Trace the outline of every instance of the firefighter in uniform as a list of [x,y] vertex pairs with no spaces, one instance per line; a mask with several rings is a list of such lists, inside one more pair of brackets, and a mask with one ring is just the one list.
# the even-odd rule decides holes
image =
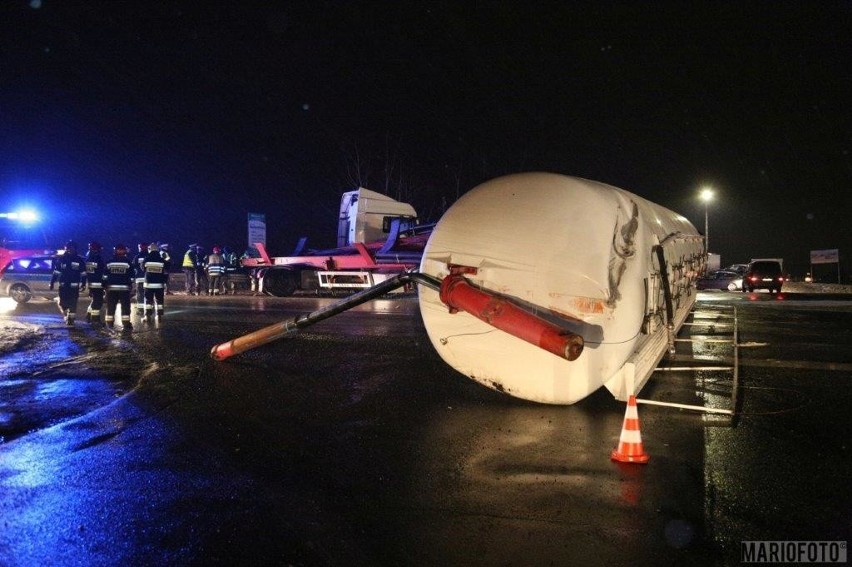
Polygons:
[[98,242],[90,242],[88,246],[88,251],[86,257],[86,270],[83,286],[88,286],[91,301],[88,307],[86,316],[87,322],[92,322],[99,323],[101,319],[101,311],[104,301],[104,290],[102,286],[105,272],[105,263],[101,255],[102,247]]
[[223,277],[225,273],[225,265],[221,250],[218,246],[213,246],[211,254],[207,256],[205,264],[208,278],[208,291],[210,296],[219,295],[222,284]]
[[122,244],[117,244],[114,249],[114,257],[107,262],[103,282],[106,294],[107,311],[105,317],[106,327],[112,327],[115,319],[116,308],[120,305],[121,309],[121,319],[124,330],[132,330],[131,317],[131,289],[134,282],[135,272],[134,262],[128,256],[128,248]]
[[165,266],[165,279],[164,283],[165,287],[165,295],[173,295],[170,289],[169,280],[169,276],[171,269],[171,258],[169,252],[169,243],[161,243],[158,247],[162,258],[163,258]]
[[67,326],[74,325],[82,278],[85,272],[85,260],[77,254],[77,247],[75,241],[68,241],[65,246],[65,252],[54,262],[54,269],[48,289],[54,290],[55,282],[59,282],[59,307],[64,317]]
[[145,319],[149,322],[153,320],[155,312],[158,320],[162,319],[164,312],[164,300],[166,268],[166,263],[157,247],[156,243],[151,243],[148,248],[148,253],[145,257],[142,264],[144,271],[144,309]]
[[229,294],[236,295],[236,290],[237,282],[239,278],[238,273],[239,261],[235,253],[226,246],[222,248],[222,255],[225,267],[224,286],[224,294]]
[[148,243],[139,243],[137,253],[132,260],[134,264],[136,290],[135,295],[136,311],[139,316],[144,315],[144,270],[143,266],[145,258],[148,254]]

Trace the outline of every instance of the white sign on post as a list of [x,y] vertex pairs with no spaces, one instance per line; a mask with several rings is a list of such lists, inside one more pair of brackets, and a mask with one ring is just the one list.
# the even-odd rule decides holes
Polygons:
[[810,251],[810,260],[811,264],[822,264],[839,263],[839,249],[827,249],[825,250],[814,250]]
[[840,270],[839,249],[827,249],[823,250],[814,250],[810,251],[811,275],[814,274],[813,265],[818,264],[830,264],[834,263],[837,264],[837,283],[839,284],[841,280],[840,275]]
[[253,247],[255,243],[262,243],[265,247],[266,243],[266,229],[265,214],[259,213],[248,213],[248,245]]

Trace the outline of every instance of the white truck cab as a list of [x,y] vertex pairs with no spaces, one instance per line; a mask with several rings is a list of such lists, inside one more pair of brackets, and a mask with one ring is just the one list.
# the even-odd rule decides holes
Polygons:
[[353,191],[345,192],[341,198],[338,231],[337,246],[341,247],[351,245],[355,243],[367,243],[385,239],[390,229],[390,221],[397,218],[410,219],[412,225],[416,223],[417,212],[410,204],[397,201],[386,195],[362,188]]

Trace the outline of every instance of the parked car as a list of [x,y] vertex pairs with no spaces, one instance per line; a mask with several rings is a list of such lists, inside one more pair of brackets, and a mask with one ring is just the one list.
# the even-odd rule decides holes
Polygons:
[[771,260],[758,260],[750,263],[747,271],[743,278],[742,292],[751,292],[757,289],[766,289],[773,293],[780,292],[785,279],[782,266],[779,261]]
[[743,276],[734,271],[724,270],[718,270],[707,274],[698,280],[696,286],[698,290],[707,290],[714,289],[731,291],[735,291],[742,288]]
[[742,276],[747,272],[748,268],[748,264],[733,264],[723,269],[726,271],[736,272],[738,274]]
[[0,294],[10,297],[18,303],[26,303],[34,297],[43,297],[49,299],[57,298],[58,292],[49,289],[53,268],[53,256],[31,256],[16,258],[6,264],[0,277]]

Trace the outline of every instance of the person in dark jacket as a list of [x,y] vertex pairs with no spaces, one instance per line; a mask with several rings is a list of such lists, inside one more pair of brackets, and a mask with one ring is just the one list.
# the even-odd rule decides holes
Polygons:
[[196,245],[196,274],[198,295],[207,294],[208,290],[208,278],[206,268],[206,258],[204,254],[204,249],[201,245]]
[[138,249],[136,254],[131,261],[134,263],[135,277],[135,304],[137,315],[144,315],[144,274],[143,263],[148,254],[148,243],[138,243]]
[[105,263],[101,255],[102,247],[98,242],[90,242],[88,246],[88,250],[85,261],[86,271],[83,280],[83,286],[87,286],[91,300],[90,304],[87,309],[86,319],[90,322],[100,323],[101,319],[101,311],[104,301],[104,296],[103,281],[105,273]]
[[131,304],[130,300],[132,287],[136,273],[134,263],[128,256],[128,248],[123,244],[117,244],[114,248],[114,256],[107,262],[103,282],[106,294],[107,311],[105,317],[106,326],[111,328],[115,319],[116,307],[121,306],[121,319],[123,328],[128,331],[132,330],[131,317]]
[[164,302],[166,279],[167,262],[160,253],[156,243],[151,243],[148,248],[148,253],[145,257],[142,264],[144,271],[144,316],[147,321],[153,321],[155,313],[158,320],[162,319],[164,312]]
[[85,272],[85,260],[77,254],[77,247],[75,241],[67,241],[64,253],[56,259],[49,287],[53,291],[55,283],[59,283],[59,307],[64,316],[67,327],[74,325],[82,278]]
[[[250,269],[249,274],[249,282],[252,295],[258,295],[262,294],[262,282],[264,271],[262,268],[256,266]],[[259,259],[261,256],[257,248],[253,246],[249,246],[244,252],[240,258],[239,262],[242,266],[243,261],[249,259]]]
[[223,286],[225,294],[236,294],[237,285],[243,278],[240,269],[239,260],[236,254],[225,245],[222,249],[222,255],[225,266],[225,274],[223,278]]

